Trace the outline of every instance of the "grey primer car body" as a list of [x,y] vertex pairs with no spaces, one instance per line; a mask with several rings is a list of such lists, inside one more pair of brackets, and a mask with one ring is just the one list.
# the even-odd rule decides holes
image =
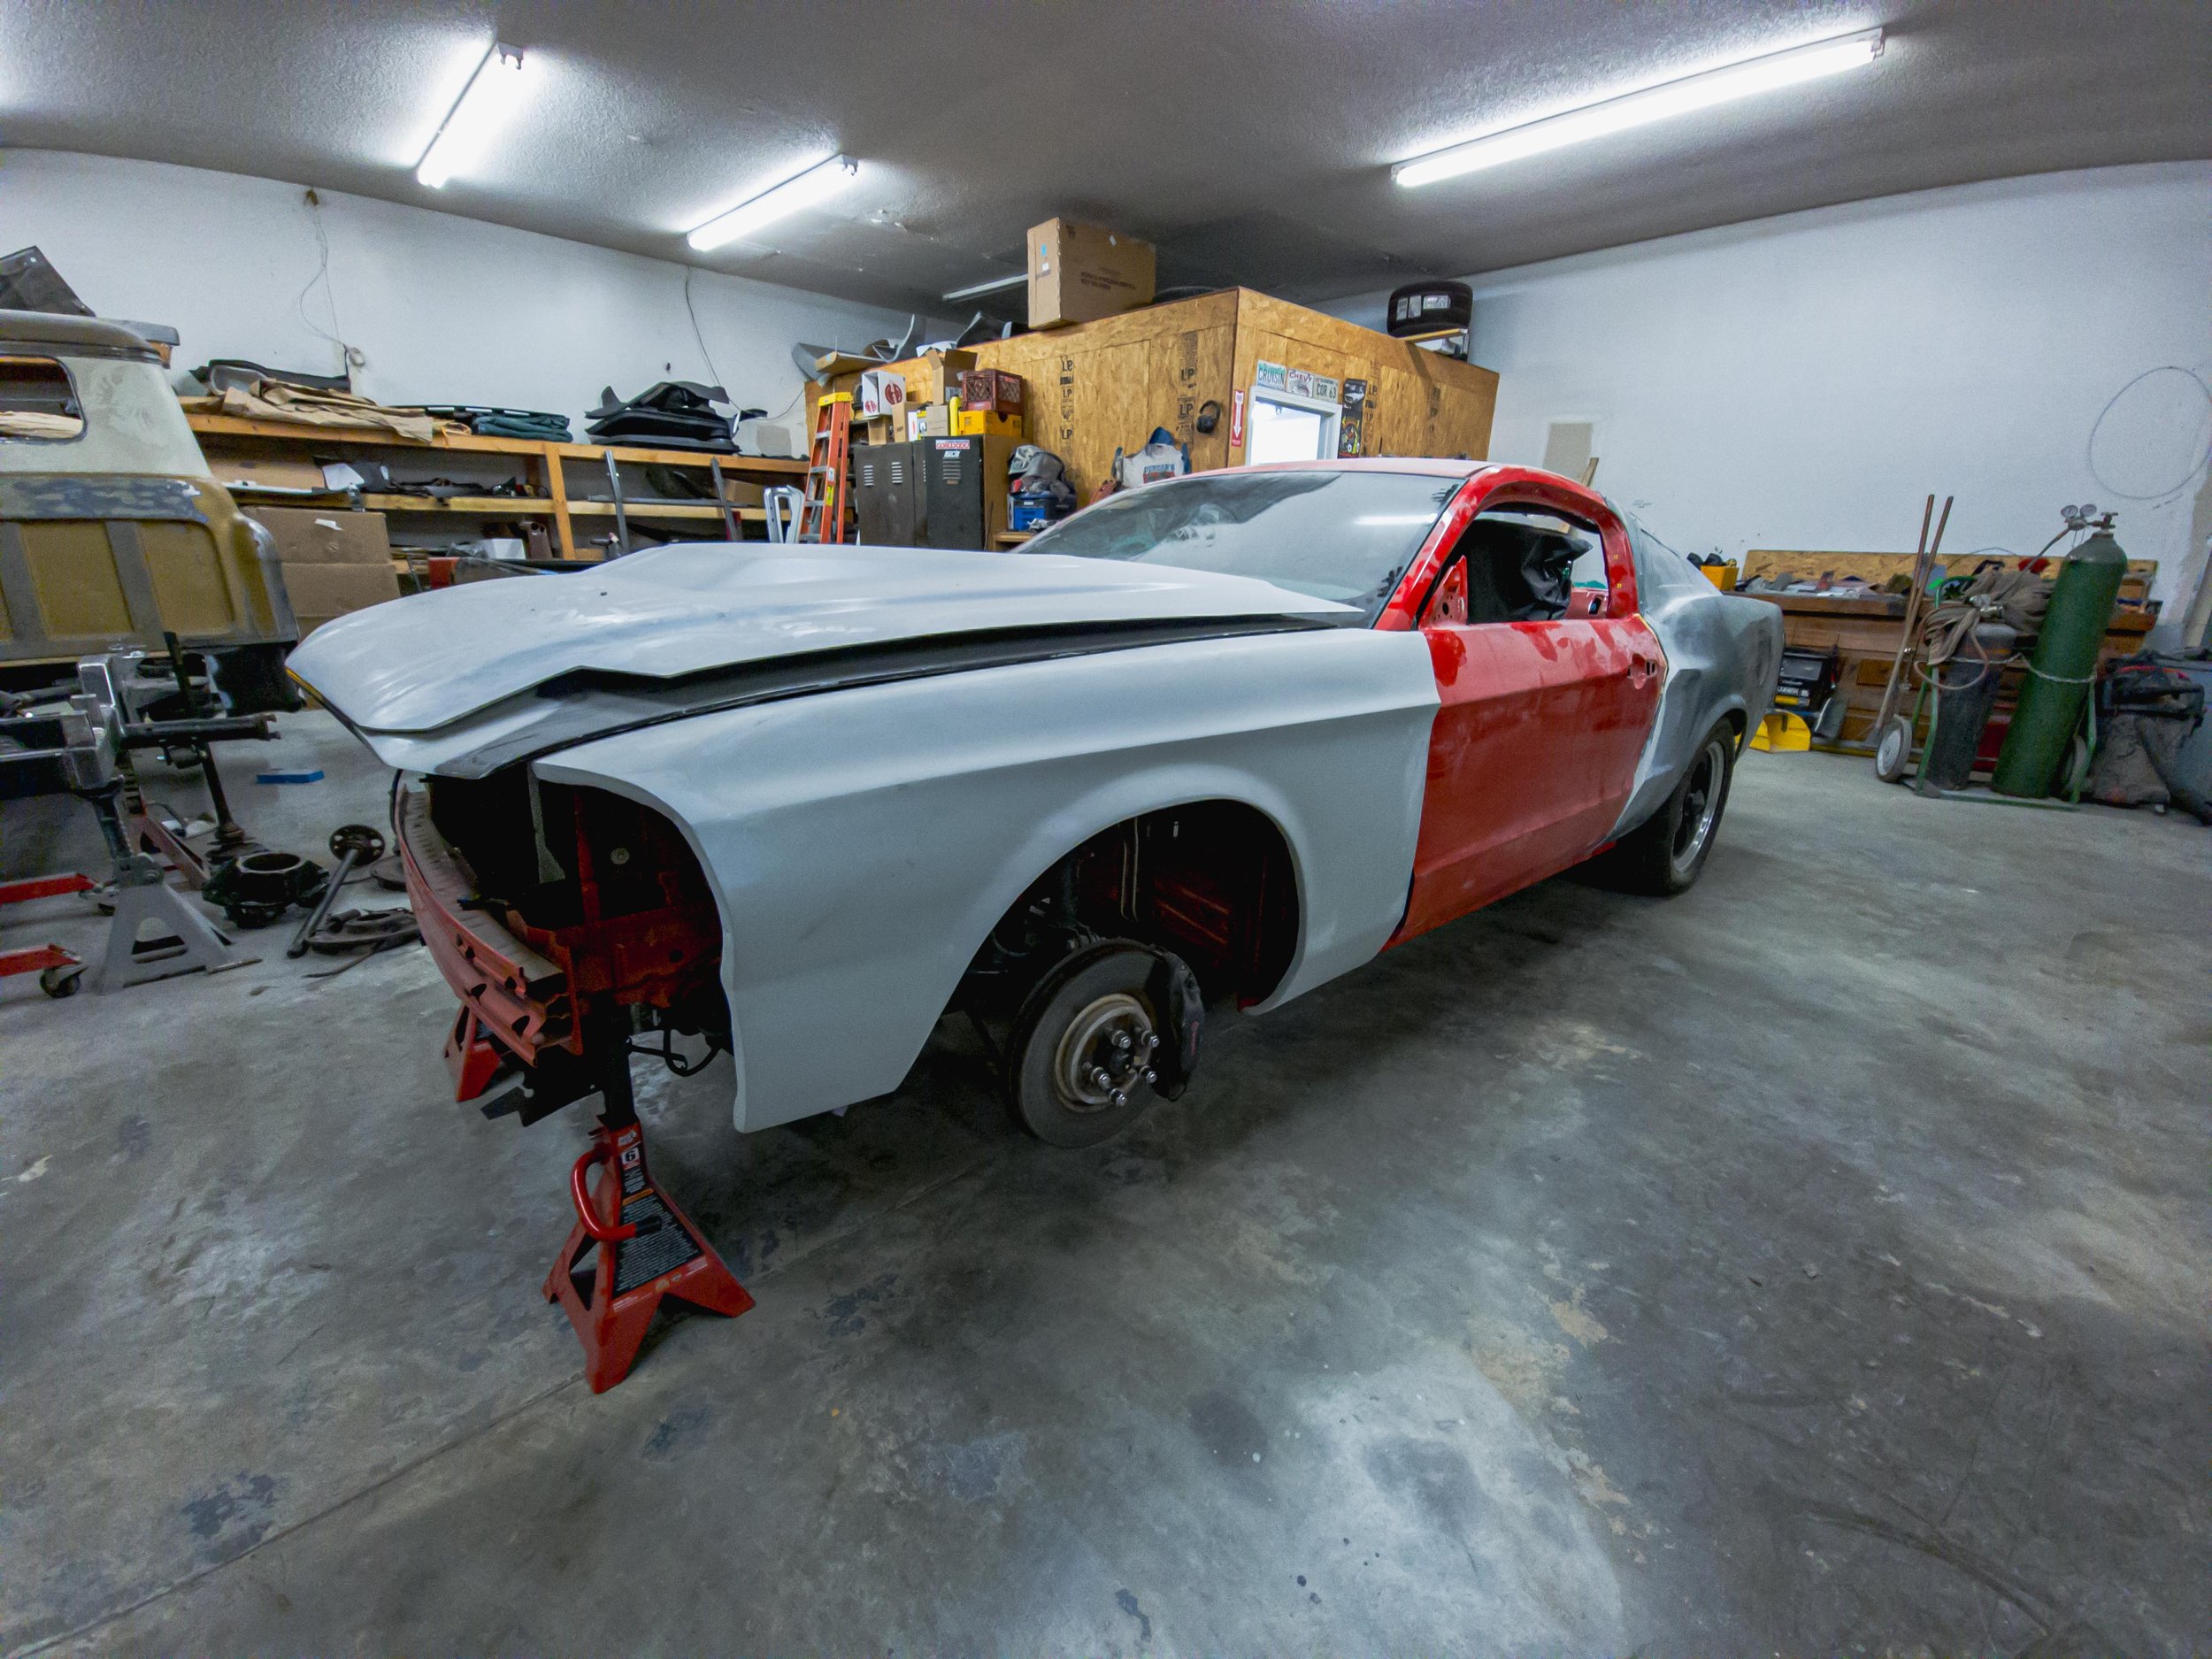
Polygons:
[[[321,628],[293,656],[291,670],[389,764],[405,772],[471,780],[524,768],[530,785],[574,784],[644,804],[673,826],[697,860],[718,914],[738,1128],[760,1129],[895,1089],[1000,920],[1055,865],[1116,826],[1194,803],[1238,803],[1279,831],[1294,893],[1294,930],[1272,982],[1242,1001],[1268,1010],[1376,956],[1405,918],[1440,691],[1422,633],[1372,629],[1363,609],[1248,577],[1094,557],[723,543],[663,547],[576,574],[473,583],[375,607]],[[1701,735],[1727,714],[1755,725],[1770,692],[1779,639],[1771,608],[1721,597],[1691,568],[1638,538],[1637,576],[1670,667],[1621,831],[1665,801]]]

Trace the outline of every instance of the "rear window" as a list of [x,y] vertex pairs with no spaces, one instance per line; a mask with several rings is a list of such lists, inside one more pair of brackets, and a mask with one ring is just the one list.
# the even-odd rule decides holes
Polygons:
[[1089,507],[1026,542],[1024,552],[1140,562],[1264,580],[1292,591],[1353,606],[1373,619],[1463,480],[1425,474],[1302,468],[1294,471],[1217,472],[1141,487]]
[[35,442],[65,442],[81,435],[85,421],[74,387],[64,365],[50,357],[12,354],[0,356],[0,441]]

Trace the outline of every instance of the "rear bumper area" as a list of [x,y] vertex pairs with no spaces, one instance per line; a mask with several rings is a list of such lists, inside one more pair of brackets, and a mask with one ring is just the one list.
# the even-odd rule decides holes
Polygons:
[[580,1053],[570,978],[565,969],[520,940],[480,904],[465,867],[434,826],[426,794],[411,788],[400,795],[395,826],[409,895],[424,941],[446,980],[462,1002],[476,1013],[480,1029],[518,1059],[532,1065],[549,1048]]

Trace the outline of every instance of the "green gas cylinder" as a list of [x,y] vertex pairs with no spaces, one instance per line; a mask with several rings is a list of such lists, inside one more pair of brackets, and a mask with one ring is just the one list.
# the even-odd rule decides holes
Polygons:
[[2077,729],[2128,560],[2108,531],[2100,530],[2070,552],[2057,579],[1991,784],[1994,792],[2033,799],[2049,795]]

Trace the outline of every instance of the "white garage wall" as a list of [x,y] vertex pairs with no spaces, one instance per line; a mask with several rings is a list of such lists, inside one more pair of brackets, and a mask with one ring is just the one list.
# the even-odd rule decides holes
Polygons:
[[[1476,297],[1471,356],[1502,374],[1492,458],[1540,463],[1550,421],[1594,420],[1598,484],[1685,552],[1771,548],[1911,551],[1926,493],[1958,496],[1945,549],[2032,551],[2059,527],[2058,507],[2087,500],[2119,509],[2119,539],[2132,557],[2157,559],[2170,619],[2194,590],[2212,521],[2212,483],[2193,468],[2212,434],[2206,395],[2181,374],[2147,380],[2116,405],[2097,441],[2098,480],[2085,459],[2092,427],[2112,396],[2141,371],[2177,364],[2212,379],[2212,165],[2180,164],[2104,169],[1938,190],[1793,215],[1471,278]],[[1348,320],[1380,326],[1380,295],[1332,306]],[[2126,501],[2116,491],[2172,492],[2159,501]]]
[[[173,165],[49,151],[0,152],[0,252],[35,242],[96,313],[174,326],[182,334],[178,367],[226,356],[304,371],[334,373],[338,335],[364,354],[356,388],[383,402],[503,404],[567,414],[577,427],[604,385],[632,396],[662,378],[713,381],[685,307],[685,266],[397,204],[322,190],[319,217],[329,250],[327,288],[320,280],[316,217],[297,185]],[[855,346],[903,332],[908,317],[700,270],[693,272],[692,299],[707,347],[732,397],[776,414],[798,435],[806,423],[793,402],[802,383],[788,352],[797,340]]]

